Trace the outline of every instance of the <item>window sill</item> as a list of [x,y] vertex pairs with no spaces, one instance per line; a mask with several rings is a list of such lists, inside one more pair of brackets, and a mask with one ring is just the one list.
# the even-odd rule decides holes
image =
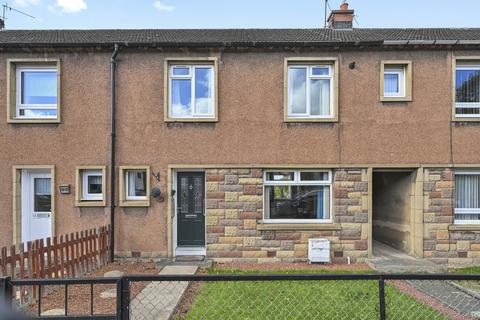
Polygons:
[[22,119],[14,118],[12,119],[7,119],[7,123],[17,123],[36,124],[57,124],[61,122],[60,119]]
[[451,231],[480,231],[480,224],[454,224],[452,225],[451,225],[447,228]]
[[165,117],[164,122],[168,123],[183,122],[191,123],[192,122],[203,122],[203,123],[207,122],[211,123],[212,122],[218,122],[218,118],[166,118]]
[[289,117],[291,118],[284,118],[284,122],[290,123],[301,122],[312,122],[329,123],[338,122],[338,117],[326,118],[293,118]]
[[480,117],[456,117],[456,116],[452,118],[452,122],[480,122]]
[[330,231],[328,230],[336,231],[341,230],[341,225],[332,223],[258,223],[257,226],[257,230],[321,230]]
[[98,201],[94,201],[83,200],[79,201],[76,201],[75,204],[76,207],[104,207],[106,206],[106,202],[104,200]]
[[150,201],[148,200],[121,200],[119,204],[120,207],[149,207],[150,205]]
[[380,100],[382,102],[411,102],[412,100],[412,98],[410,97],[386,97],[382,96]]

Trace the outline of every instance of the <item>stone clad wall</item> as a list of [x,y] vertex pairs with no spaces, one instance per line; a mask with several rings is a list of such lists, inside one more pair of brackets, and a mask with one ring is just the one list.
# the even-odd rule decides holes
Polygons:
[[207,256],[218,262],[250,262],[254,263],[271,262],[303,262],[307,260],[307,244],[309,238],[328,238],[331,242],[331,256],[334,262],[346,263],[349,256],[351,262],[361,262],[367,257],[368,213],[367,201],[368,185],[366,170],[338,170],[334,172],[333,195],[333,224],[329,224],[322,228],[299,228],[293,225],[287,230],[283,225],[282,230],[264,230],[262,222],[263,212],[263,171],[259,169],[209,169],[206,173],[206,190]]
[[454,230],[451,225],[454,223],[454,171],[448,168],[435,168],[433,169],[425,169],[424,182],[424,257],[438,263],[453,265],[465,264],[480,263],[480,231],[458,230]]

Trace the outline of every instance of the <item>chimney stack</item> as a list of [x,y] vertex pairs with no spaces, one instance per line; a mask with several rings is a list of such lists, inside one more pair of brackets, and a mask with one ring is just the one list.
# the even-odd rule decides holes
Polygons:
[[340,10],[332,10],[328,18],[328,29],[353,29],[353,24],[354,10],[350,10],[347,2],[343,2],[340,7]]

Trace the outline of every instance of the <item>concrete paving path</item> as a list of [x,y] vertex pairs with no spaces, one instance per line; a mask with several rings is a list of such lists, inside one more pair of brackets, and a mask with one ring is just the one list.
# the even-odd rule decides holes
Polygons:
[[[465,319],[480,319],[480,293],[474,292],[463,287],[458,283],[450,281],[432,280],[407,280],[406,283],[428,296],[433,298],[445,306],[457,312],[465,317]],[[384,273],[444,273],[447,271],[445,266],[439,265],[425,259],[418,259],[410,256],[385,244],[375,241],[373,244],[373,252],[374,258],[367,261],[368,265],[377,271]]]
[[480,304],[479,293],[462,287],[458,282],[435,280],[430,281],[410,280],[406,282],[418,290],[442,303],[444,305],[467,317],[471,317],[475,319],[480,319]]
[[[161,320],[169,319],[182,296],[188,285],[188,282],[151,282],[130,302],[130,319]],[[190,275],[195,274],[198,266],[178,265],[179,266],[172,265],[170,266],[166,266],[161,270],[160,275]]]
[[369,266],[375,270],[384,273],[442,273],[446,271],[444,266],[434,263],[425,259],[418,259],[410,256],[405,253],[379,242],[375,241],[373,243],[373,252],[374,258],[366,261]]

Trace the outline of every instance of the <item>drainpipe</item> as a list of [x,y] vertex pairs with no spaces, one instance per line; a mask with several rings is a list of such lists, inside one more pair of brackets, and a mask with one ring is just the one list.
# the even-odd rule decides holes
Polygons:
[[110,262],[114,262],[115,240],[115,170],[116,138],[116,121],[115,117],[116,105],[116,72],[117,60],[116,60],[120,50],[118,44],[115,44],[113,54],[112,54],[110,63],[111,67],[111,153],[110,176],[110,224],[111,228],[110,237],[110,247],[109,258]]

